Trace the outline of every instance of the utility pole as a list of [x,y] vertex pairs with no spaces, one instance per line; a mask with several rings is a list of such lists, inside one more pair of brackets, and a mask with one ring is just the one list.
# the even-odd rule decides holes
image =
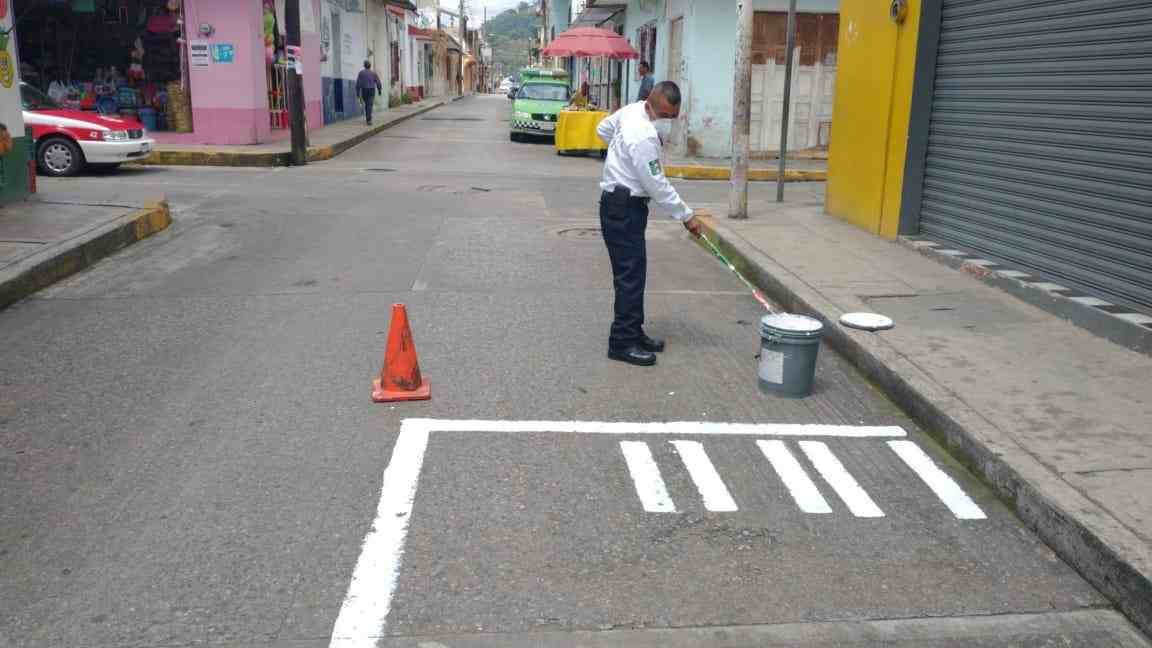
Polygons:
[[[300,15],[300,0],[286,0],[285,7],[287,39],[287,46],[290,62],[287,74],[288,98],[291,134],[291,164],[299,166],[307,164],[307,145],[304,106],[304,97],[302,73],[302,57]],[[312,11],[310,2],[307,10]]]
[[737,9],[738,14],[733,99],[732,158],[730,176],[729,217],[735,219],[746,219],[748,215],[748,162],[750,146],[751,92],[751,51],[754,9],[752,0],[737,0]]
[[796,19],[796,0],[790,0],[787,21],[787,28],[785,62],[785,70],[778,168],[777,193],[776,202],[784,202],[784,188],[790,108],[791,84],[795,43]]

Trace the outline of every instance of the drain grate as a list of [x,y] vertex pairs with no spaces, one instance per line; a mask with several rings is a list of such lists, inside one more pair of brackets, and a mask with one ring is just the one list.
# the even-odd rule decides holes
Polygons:
[[389,173],[397,171],[397,169],[391,168],[379,168],[366,168],[361,171],[367,173]]
[[601,237],[601,229],[597,228],[570,228],[557,231],[557,234],[560,238],[578,240],[599,240]]

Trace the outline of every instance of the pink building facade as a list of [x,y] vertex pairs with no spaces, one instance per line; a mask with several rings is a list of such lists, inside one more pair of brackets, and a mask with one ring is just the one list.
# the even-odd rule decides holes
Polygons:
[[[264,0],[183,0],[189,51],[188,73],[193,129],[191,133],[155,132],[159,142],[179,144],[247,145],[281,141],[290,137],[285,117],[279,108],[287,101],[277,89],[277,67],[268,64],[265,47],[265,21]],[[302,12],[301,20],[305,105],[309,131],[324,126],[322,107],[320,12],[327,0],[301,0]],[[275,3],[279,30],[284,32],[283,0]],[[196,51],[210,53],[198,57]]]

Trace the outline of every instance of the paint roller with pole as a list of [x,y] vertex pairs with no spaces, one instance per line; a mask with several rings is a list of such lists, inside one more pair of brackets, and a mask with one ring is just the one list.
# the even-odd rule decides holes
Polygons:
[[753,284],[737,269],[733,263],[728,260],[713,241],[705,234],[701,233],[699,238],[705,242],[714,256],[715,256],[738,278],[752,291],[752,295],[769,313],[774,314],[778,312],[772,307],[766,298],[757,287]]
[[[894,328],[894,322],[891,318],[881,314],[868,312],[850,312],[842,315],[839,320],[840,324],[855,329],[873,332],[887,330]],[[721,252],[719,248],[707,235],[702,233],[699,238],[704,241],[712,253],[716,257],[738,278],[752,291],[752,296],[771,314],[781,314],[773,308],[760,290],[745,277],[725,255]],[[697,215],[704,216],[711,216],[706,210],[697,210]]]

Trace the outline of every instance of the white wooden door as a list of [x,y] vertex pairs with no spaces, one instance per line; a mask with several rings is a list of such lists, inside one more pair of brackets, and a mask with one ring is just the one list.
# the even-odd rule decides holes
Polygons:
[[[789,151],[828,145],[834,95],[836,66],[818,62],[814,65],[799,66],[801,48],[795,48],[794,57],[789,122],[788,145]],[[770,60],[767,64],[753,66],[751,150],[755,152],[779,151],[779,143],[784,90],[785,67]]]

